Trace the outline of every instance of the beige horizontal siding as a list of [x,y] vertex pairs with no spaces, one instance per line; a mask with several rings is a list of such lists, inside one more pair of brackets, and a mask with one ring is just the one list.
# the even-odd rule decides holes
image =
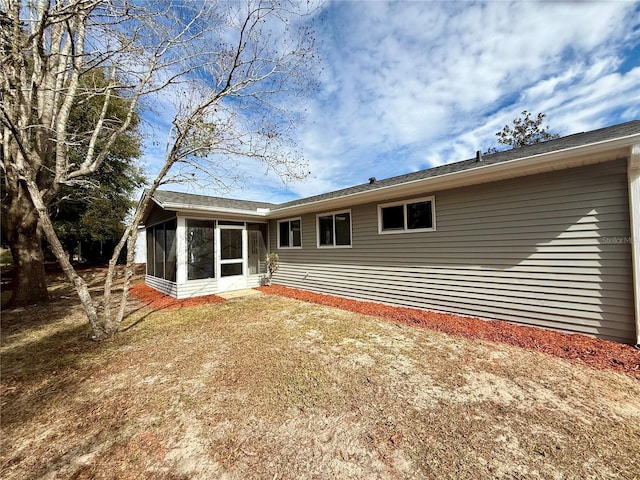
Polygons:
[[[177,290],[178,294],[177,297],[178,299],[195,297],[220,293],[217,279],[204,279],[200,280],[191,280],[179,285]],[[247,284],[246,288],[253,288],[261,285],[260,284],[262,275],[247,275]]]
[[145,226],[148,227],[172,219],[176,217],[176,212],[162,209],[158,205],[154,204],[145,222]]
[[435,193],[436,230],[431,232],[388,234],[378,234],[377,204],[352,205],[352,249],[317,249],[316,244],[316,213],[302,216],[303,249],[277,249],[275,221],[271,226],[271,246],[280,256],[280,269],[274,277],[274,282],[294,287],[355,298],[515,322],[595,335],[620,341],[631,341],[634,337],[631,255],[630,244],[618,242],[630,235],[625,159],[601,164],[439,192],[424,192],[424,196]]
[[263,275],[248,275],[247,278],[247,288],[254,288],[262,285],[262,279]]
[[177,293],[177,287],[176,283],[149,275],[145,275],[145,284],[159,291],[164,294],[176,297]]
[[218,293],[218,284],[217,279],[202,279],[200,280],[191,280],[178,285],[177,298],[181,299],[213,294]]

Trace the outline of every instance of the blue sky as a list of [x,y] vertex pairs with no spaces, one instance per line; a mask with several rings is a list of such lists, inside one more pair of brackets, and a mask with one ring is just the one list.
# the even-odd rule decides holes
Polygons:
[[[276,203],[367,182],[372,175],[380,179],[473,157],[477,151],[496,145],[495,133],[525,110],[545,113],[552,131],[566,135],[640,118],[640,3],[618,1],[550,3],[522,2],[428,2],[328,1],[308,21],[313,23],[323,68],[316,93],[306,101],[307,119],[296,131],[298,148],[308,162],[311,175],[304,181],[283,184],[282,180],[251,162],[241,162],[239,168],[245,181],[225,190],[179,185],[162,188]],[[143,160],[151,174],[161,160],[163,141],[154,149],[151,137]],[[162,137],[162,129],[150,129],[151,134]]]

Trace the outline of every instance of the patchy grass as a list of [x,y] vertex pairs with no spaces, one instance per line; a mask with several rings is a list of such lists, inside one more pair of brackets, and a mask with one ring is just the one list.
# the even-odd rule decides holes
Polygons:
[[91,343],[79,308],[61,298],[48,307],[2,312],[2,447],[0,476],[4,479],[39,478],[179,479],[194,478],[375,478],[637,478],[640,465],[640,382],[626,374],[589,368],[534,351],[386,322],[369,316],[267,295],[212,304],[154,311],[148,306],[132,313],[118,337],[103,344]]
[[441,313],[420,309],[388,305],[369,301],[362,301],[281,286],[274,285],[266,287],[258,287],[257,290],[267,293],[338,308],[358,313],[380,317],[406,325],[426,328],[468,338],[494,341],[546,353],[578,363],[592,366],[596,368],[618,370],[640,379],[640,351],[632,346],[579,334],[572,334],[503,321],[492,321],[446,313]]

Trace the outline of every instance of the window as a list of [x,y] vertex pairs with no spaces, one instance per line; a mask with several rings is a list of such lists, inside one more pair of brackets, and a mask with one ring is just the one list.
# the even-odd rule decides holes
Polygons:
[[382,214],[382,230],[404,230],[404,205],[400,205],[396,206],[392,206],[381,208]]
[[154,266],[155,276],[160,278],[164,278],[164,271],[165,249],[165,237],[164,224],[154,226],[154,238],[155,242],[154,247]]
[[221,241],[221,260],[227,260],[242,259],[243,255],[242,248],[243,244],[242,239],[242,229],[220,229]]
[[238,276],[243,274],[243,267],[242,263],[231,263],[227,264],[221,264],[221,277],[234,276]]
[[173,221],[165,223],[165,279],[174,282],[176,281],[177,266],[176,243],[176,233],[177,221],[173,219]]
[[214,236],[215,222],[206,220],[186,220],[187,244],[187,276],[188,280],[215,278],[214,247]]
[[408,232],[431,231],[435,230],[435,197],[429,197],[400,202],[378,205],[378,215],[379,233],[393,233]]
[[301,238],[301,218],[296,219],[292,219],[280,221],[278,223],[278,244],[279,248],[301,248],[302,244]]
[[351,247],[351,215],[349,210],[343,212],[339,212],[323,214],[317,216],[318,247]]
[[146,257],[146,274],[154,277],[154,242],[153,227],[148,227],[146,230]]
[[176,229],[177,221],[175,219],[147,228],[147,274],[153,276],[175,282],[176,278]]
[[243,275],[243,229],[235,226],[220,227],[220,249],[221,277],[236,276]]

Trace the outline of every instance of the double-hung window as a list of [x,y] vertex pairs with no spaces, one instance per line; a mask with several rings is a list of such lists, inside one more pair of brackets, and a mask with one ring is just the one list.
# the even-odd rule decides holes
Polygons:
[[326,247],[351,247],[351,211],[342,211],[317,215],[317,224],[318,240],[317,244],[319,248]]
[[435,197],[428,197],[378,205],[378,225],[379,233],[385,233],[420,232],[435,230]]
[[278,248],[301,248],[302,244],[301,219],[297,218],[298,219],[290,219],[278,221]]

